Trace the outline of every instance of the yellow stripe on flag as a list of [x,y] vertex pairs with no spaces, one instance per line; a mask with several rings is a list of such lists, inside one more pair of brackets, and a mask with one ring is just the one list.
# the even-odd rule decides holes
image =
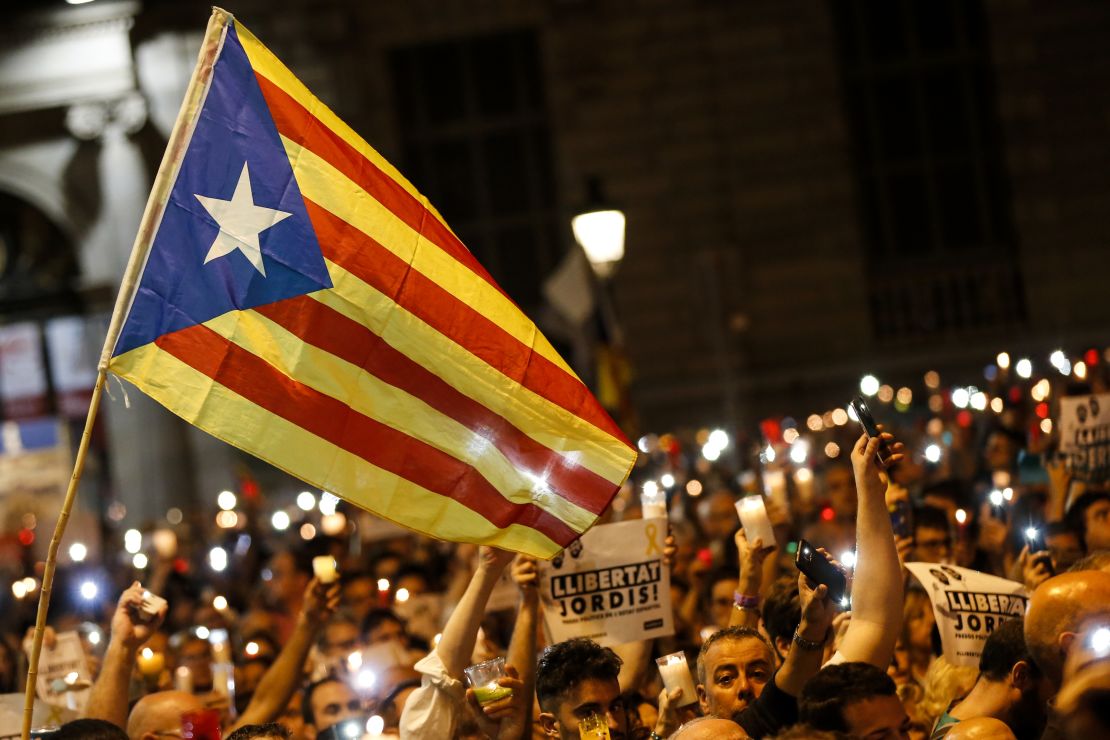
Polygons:
[[275,55],[267,48],[246,28],[236,21],[236,32],[254,70],[282,89],[324,125],[336,134],[420,202],[434,218],[450,230],[449,226],[427,199],[392,165],[305,87]]
[[597,517],[571,502],[546,490],[534,491],[534,482],[514,466],[490,441],[415,397],[377,378],[361,368],[303,341],[283,327],[253,311],[233,311],[204,323],[213,331],[263,360],[286,376],[340,401],[360,413],[426,443],[472,466],[508,500],[520,504],[532,503],[563,521],[577,532],[584,532]]
[[310,294],[315,299],[368,328],[406,356],[438,376],[461,393],[483,404],[545,447],[561,452],[573,462],[586,468],[616,485],[621,485],[630,470],[628,447],[621,441],[507,377],[394,302],[387,296],[331,261],[325,261],[335,288]]
[[437,538],[496,545],[501,548],[532,553],[547,559],[562,549],[548,537],[529,527],[513,524],[501,530],[473,510],[447,496],[442,496],[371,464],[243,398],[153,344],[147,344],[112,359],[112,371],[140,387],[148,395],[191,424],[322,489],[342,492],[352,503],[409,528]]
[[282,136],[299,187],[303,196],[376,241],[420,273],[463,302],[495,323],[526,347],[531,347],[571,376],[577,378],[569,366],[531,321],[507,298],[486,281],[407,225],[391,211],[319,156]]

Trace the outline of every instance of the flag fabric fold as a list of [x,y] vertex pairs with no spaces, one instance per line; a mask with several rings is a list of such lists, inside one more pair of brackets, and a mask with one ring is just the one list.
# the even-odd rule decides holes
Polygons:
[[139,231],[142,271],[120,303],[126,313],[113,322],[108,369],[131,382],[186,421],[319,487],[399,524],[438,538],[489,544],[549,558],[594,524],[630,471],[636,455],[617,426],[531,321],[516,307],[426,200],[402,175],[319,101],[237,20],[217,8],[205,46],[216,53],[181,115],[182,146],[171,146],[158,177],[165,191],[147,205],[152,228]]

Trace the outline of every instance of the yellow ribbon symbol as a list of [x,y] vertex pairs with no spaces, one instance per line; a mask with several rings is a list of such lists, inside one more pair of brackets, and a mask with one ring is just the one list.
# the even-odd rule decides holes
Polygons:
[[645,527],[645,533],[648,540],[648,546],[645,555],[651,556],[654,553],[662,556],[662,551],[658,543],[658,532],[656,524],[652,523],[648,523]]

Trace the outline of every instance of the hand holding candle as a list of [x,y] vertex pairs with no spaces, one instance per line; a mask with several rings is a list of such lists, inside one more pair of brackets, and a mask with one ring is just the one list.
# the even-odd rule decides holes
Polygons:
[[329,555],[314,557],[312,561],[314,575],[318,579],[321,584],[327,585],[335,582],[338,576],[335,558]]
[[479,705],[485,705],[511,695],[513,689],[499,685],[498,680],[506,675],[504,658],[497,658],[465,668],[465,672]]
[[678,652],[657,658],[657,663],[665,689],[668,694],[676,689],[682,689],[682,695],[674,706],[686,706],[698,700],[693,680],[690,672],[685,654]]
[[776,545],[776,541],[773,527],[767,514],[766,507],[763,497],[757,494],[744,497],[735,504],[739,518],[748,541],[754,545],[757,539],[762,539],[762,547],[772,547]]

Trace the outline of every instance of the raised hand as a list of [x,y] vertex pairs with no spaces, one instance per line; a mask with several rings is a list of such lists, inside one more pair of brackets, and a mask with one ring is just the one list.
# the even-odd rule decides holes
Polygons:
[[738,589],[741,594],[752,595],[758,595],[762,584],[763,564],[765,560],[775,549],[775,545],[764,546],[761,537],[750,543],[742,526],[733,537],[739,552],[739,564],[740,576]]
[[310,623],[314,625],[321,625],[328,621],[338,608],[340,601],[340,588],[339,583],[323,584],[315,577],[306,585],[302,610],[303,617]]
[[[865,495],[881,497],[885,500],[887,485],[885,470],[905,458],[905,446],[900,442],[895,442],[892,434],[881,432],[878,437],[870,438],[865,434],[861,435],[855,444],[851,455],[858,493],[861,497]],[[881,443],[886,445],[888,452],[886,464],[880,464],[877,455]]]
[[499,573],[514,560],[515,553],[488,546],[481,546],[479,549],[479,556],[478,567],[487,571]]
[[466,690],[466,698],[486,735],[499,740],[522,737],[525,723],[527,704],[531,699],[524,690],[524,684],[514,667],[506,666],[506,675],[497,680],[498,685],[512,690],[511,694],[484,705],[479,704],[473,687]]
[[136,650],[149,639],[157,631],[165,617],[168,608],[165,604],[150,621],[141,621],[134,616],[140,611],[145,590],[139,581],[134,581],[132,585],[121,594],[111,620],[111,638],[119,640],[120,644],[132,651]]

